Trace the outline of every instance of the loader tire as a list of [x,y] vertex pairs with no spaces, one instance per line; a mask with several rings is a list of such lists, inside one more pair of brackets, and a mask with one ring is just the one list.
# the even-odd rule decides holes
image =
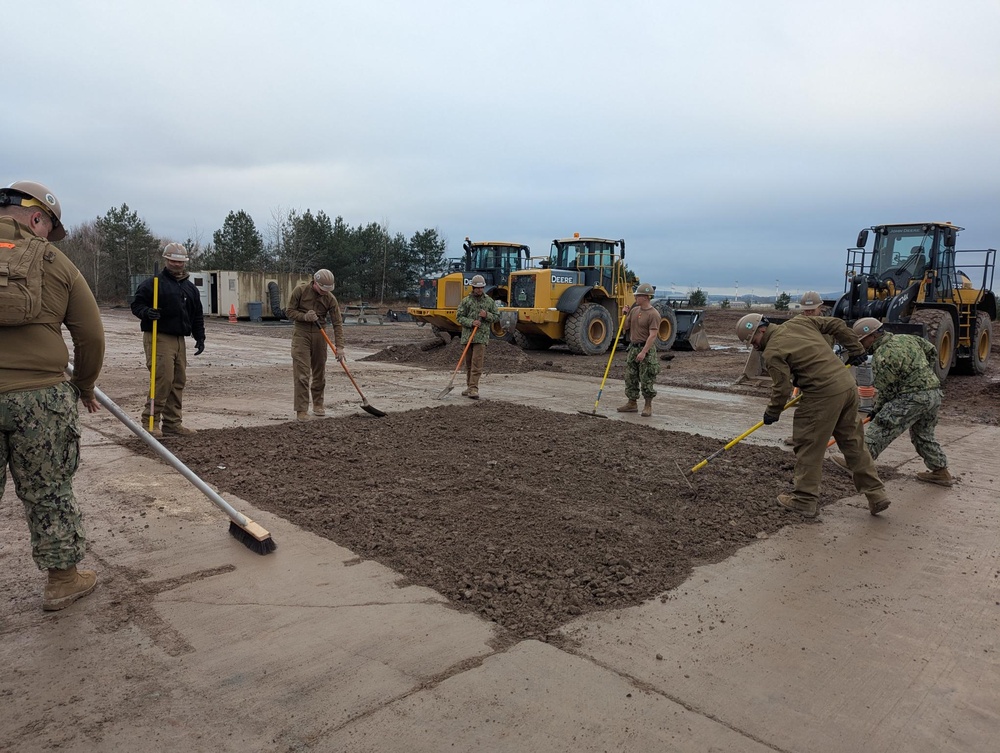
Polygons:
[[925,337],[937,350],[937,359],[931,365],[934,372],[942,383],[947,379],[955,354],[955,332],[953,320],[947,311],[932,309],[919,309],[910,318],[910,323],[923,323],[925,328]]
[[544,335],[538,335],[523,333],[517,330],[513,334],[513,342],[524,350],[546,350],[551,347],[554,341],[550,338]]
[[602,305],[595,303],[583,303],[576,312],[567,318],[564,329],[564,339],[570,351],[574,353],[588,355],[601,355],[609,349],[615,334],[615,330],[611,313]]
[[499,321],[491,323],[490,328],[490,339],[495,340],[504,341],[509,343],[514,341],[514,332],[503,328]]
[[985,373],[987,366],[992,344],[992,321],[986,312],[981,311],[976,314],[974,331],[971,340],[968,357],[959,358],[955,366],[955,371],[962,374],[977,375]]
[[677,324],[676,315],[672,307],[664,300],[654,300],[653,305],[660,314],[661,320],[655,344],[658,352],[665,352],[671,349],[675,342],[677,337]]

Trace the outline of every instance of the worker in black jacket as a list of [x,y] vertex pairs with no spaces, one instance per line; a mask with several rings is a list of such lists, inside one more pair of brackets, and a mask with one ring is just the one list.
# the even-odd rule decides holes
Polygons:
[[[186,380],[186,360],[185,337],[194,336],[196,346],[195,355],[201,355],[205,346],[205,332],[203,310],[199,292],[184,267],[189,259],[185,246],[178,243],[169,243],[164,250],[165,268],[158,275],[157,307],[153,307],[153,277],[149,278],[139,285],[131,307],[133,314],[140,319],[147,369],[152,368],[153,322],[157,321],[155,388],[153,406],[153,436],[160,436],[164,434],[193,435],[196,431],[182,425],[182,395]],[[148,426],[151,406],[147,403],[143,413],[144,428]]]

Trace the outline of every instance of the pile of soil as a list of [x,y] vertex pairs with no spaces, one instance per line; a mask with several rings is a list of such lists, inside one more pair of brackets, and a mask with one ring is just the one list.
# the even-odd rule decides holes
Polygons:
[[[459,338],[454,338],[446,345],[436,338],[430,342],[420,343],[390,345],[374,354],[358,360],[364,361],[391,362],[431,369],[455,369],[464,350]],[[511,343],[501,340],[493,340],[486,349],[484,370],[493,373],[523,373],[543,369],[551,371],[562,371],[561,366],[557,366],[551,358],[540,361],[530,353]],[[585,357],[587,361],[595,360]]]
[[[486,402],[422,409],[376,419],[366,415],[277,425],[202,431],[195,436],[171,439],[170,450],[224,495],[233,494],[403,574],[413,583],[435,589],[460,606],[506,627],[512,638],[545,637],[564,622],[586,612],[635,605],[679,585],[697,564],[716,561],[788,524],[809,524],[776,506],[775,493],[790,489],[793,456],[778,449],[739,444],[693,476],[680,473],[720,448],[720,440],[576,415],[554,413],[511,404]],[[848,476],[826,462],[822,504],[855,494]],[[136,440],[137,452],[149,452]]]

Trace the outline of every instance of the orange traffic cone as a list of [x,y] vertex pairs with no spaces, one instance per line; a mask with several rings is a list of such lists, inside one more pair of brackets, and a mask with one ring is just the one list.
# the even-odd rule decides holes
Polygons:
[[235,305],[231,304],[229,316],[229,323],[237,323],[237,315]]

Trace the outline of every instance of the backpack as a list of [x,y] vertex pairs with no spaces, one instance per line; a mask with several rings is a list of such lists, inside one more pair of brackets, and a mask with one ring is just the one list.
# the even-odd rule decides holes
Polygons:
[[0,326],[19,326],[43,321],[40,317],[42,310],[42,291],[44,279],[43,261],[53,261],[55,254],[45,240],[35,237],[25,241],[0,240]]

